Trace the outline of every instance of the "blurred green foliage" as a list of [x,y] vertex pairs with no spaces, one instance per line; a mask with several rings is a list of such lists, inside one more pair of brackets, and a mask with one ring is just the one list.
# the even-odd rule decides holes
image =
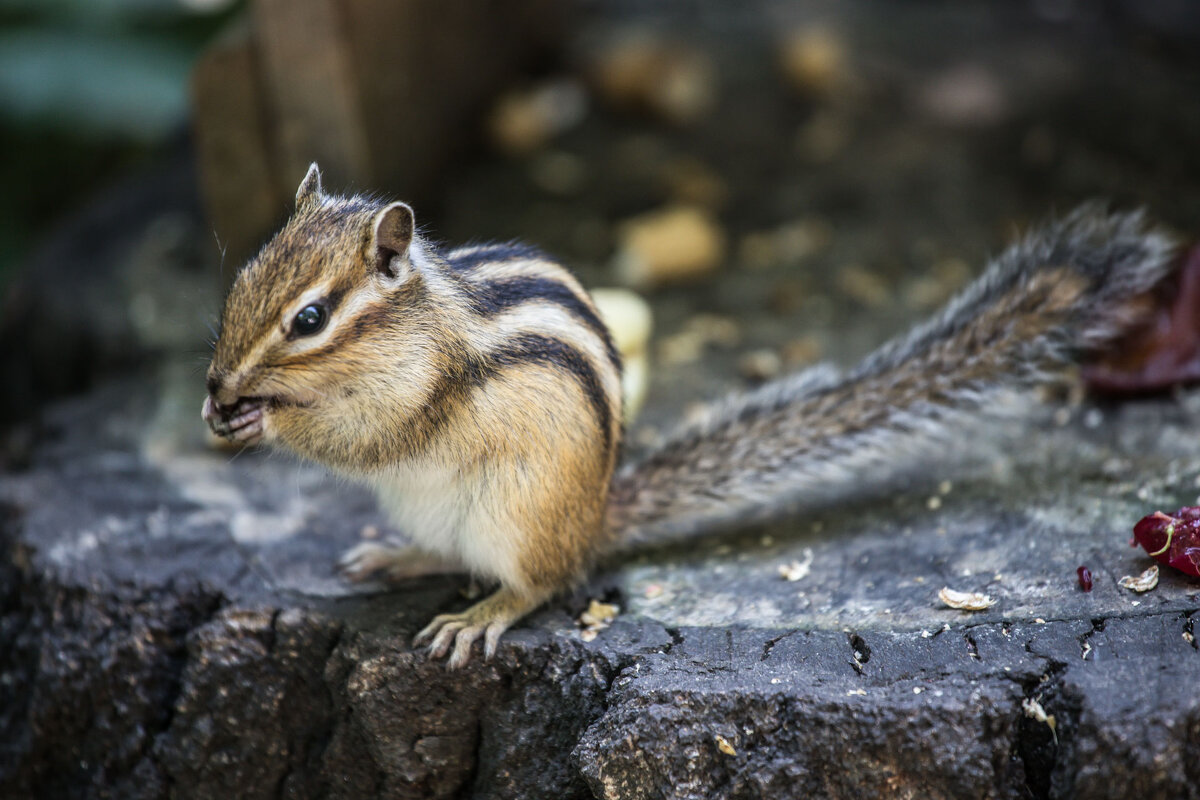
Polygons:
[[189,69],[206,42],[244,5],[244,0],[0,0],[0,153],[0,187],[0,286],[43,230],[103,182],[151,156],[186,131]]

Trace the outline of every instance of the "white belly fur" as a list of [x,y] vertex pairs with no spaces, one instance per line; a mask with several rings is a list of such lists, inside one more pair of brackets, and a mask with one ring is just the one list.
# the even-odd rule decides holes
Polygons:
[[494,507],[485,481],[479,476],[425,462],[394,467],[371,479],[381,506],[396,527],[422,549],[461,562],[474,573],[498,579],[504,584],[516,588],[523,585],[517,565],[516,544],[520,538],[509,527],[502,511]]

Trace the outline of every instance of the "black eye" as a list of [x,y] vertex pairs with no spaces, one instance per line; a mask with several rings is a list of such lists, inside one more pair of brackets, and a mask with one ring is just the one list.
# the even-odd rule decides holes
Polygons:
[[323,305],[314,304],[305,307],[297,313],[293,321],[293,333],[298,336],[308,336],[318,333],[325,326],[328,316],[326,309]]

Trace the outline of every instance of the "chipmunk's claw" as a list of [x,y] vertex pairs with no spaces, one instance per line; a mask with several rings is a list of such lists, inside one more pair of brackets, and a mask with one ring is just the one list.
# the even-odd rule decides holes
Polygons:
[[431,658],[442,658],[449,652],[451,653],[446,665],[451,669],[457,669],[469,662],[473,645],[482,636],[486,635],[484,659],[489,662],[495,654],[497,643],[501,634],[509,627],[510,623],[494,622],[490,624],[472,623],[469,618],[470,610],[459,614],[446,614],[438,616],[414,638],[414,645],[419,645],[431,639],[429,651]]
[[[443,621],[429,648],[432,657],[441,658],[449,651],[452,642],[453,647],[446,665],[451,669],[457,669],[469,662],[473,645],[480,637],[484,637],[484,661],[489,662],[494,658],[501,635],[509,628],[511,623],[497,621],[490,624],[467,624],[463,619],[449,619]],[[441,615],[446,618],[460,615]],[[431,625],[439,623],[440,616]]]
[[526,598],[506,588],[501,588],[491,596],[460,613],[438,615],[414,637],[414,647],[429,642],[429,651],[432,658],[440,658],[451,652],[447,664],[450,669],[457,669],[469,662],[473,645],[482,636],[484,640],[484,661],[491,661],[495,656],[501,636],[515,622],[538,606],[542,599]]

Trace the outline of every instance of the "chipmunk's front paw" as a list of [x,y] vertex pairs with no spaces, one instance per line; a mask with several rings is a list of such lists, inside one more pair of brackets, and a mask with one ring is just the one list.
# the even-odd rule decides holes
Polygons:
[[254,444],[262,439],[264,432],[264,403],[258,399],[244,398],[235,405],[229,406],[219,406],[210,395],[205,400],[202,411],[202,416],[214,433],[236,443],[247,445]]
[[364,582],[378,576],[396,563],[398,555],[397,549],[377,542],[364,541],[346,551],[338,560],[337,567],[341,577],[352,582]]
[[340,574],[346,580],[357,583],[377,579],[395,581],[457,571],[455,565],[441,558],[410,547],[397,546],[380,542],[364,541],[346,551],[338,561],[337,567]]
[[470,661],[472,645],[482,636],[484,640],[484,659],[489,662],[495,655],[501,635],[515,622],[539,606],[544,598],[528,598],[502,587],[491,596],[460,613],[438,615],[414,639],[414,647],[430,641],[429,652],[433,658],[444,657],[453,643],[453,650],[447,662],[449,668],[456,669]]

